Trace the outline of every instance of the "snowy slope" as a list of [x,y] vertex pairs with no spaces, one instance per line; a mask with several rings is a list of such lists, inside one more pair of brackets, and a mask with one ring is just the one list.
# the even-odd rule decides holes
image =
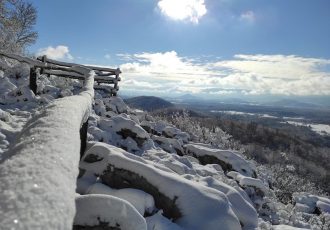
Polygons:
[[[0,159],[0,208],[1,229],[73,229],[111,228],[116,229],[153,229],[158,230],[195,229],[321,229],[322,221],[330,222],[330,203],[328,198],[302,193],[295,194],[293,204],[285,205],[277,201],[264,175],[260,175],[254,163],[246,159],[242,153],[205,144],[192,142],[192,135],[182,131],[170,124],[152,117],[145,112],[129,108],[120,97],[109,97],[103,92],[95,91],[92,110],[88,110],[92,100],[92,92],[80,94],[82,84],[75,80],[67,80],[55,77],[39,76],[37,96],[28,89],[28,72],[26,66],[20,65],[0,73]],[[82,122],[86,119],[89,114],[88,141],[88,150],[80,162],[78,153],[80,148],[79,131]],[[77,181],[78,167],[80,171]]]

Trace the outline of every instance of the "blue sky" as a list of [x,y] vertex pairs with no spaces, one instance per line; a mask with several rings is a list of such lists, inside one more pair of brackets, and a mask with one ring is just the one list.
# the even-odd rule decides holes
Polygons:
[[133,91],[137,94],[152,94],[156,95],[196,93],[208,96],[290,95],[303,96],[309,95],[330,96],[330,0],[324,0],[199,0],[69,0],[46,1],[31,0],[38,10],[38,21],[36,26],[39,36],[38,42],[29,49],[31,53],[46,54],[54,58],[82,63],[112,66],[119,66],[123,71],[122,91]]

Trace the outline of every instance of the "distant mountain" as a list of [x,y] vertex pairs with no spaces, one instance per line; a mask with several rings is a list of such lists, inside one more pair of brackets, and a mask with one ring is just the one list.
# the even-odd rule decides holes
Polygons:
[[186,94],[179,96],[178,99],[187,100],[198,100],[199,98],[199,97],[189,94]]
[[126,104],[127,104],[131,107],[137,108],[140,109],[147,111],[152,111],[160,109],[169,108],[174,107],[174,104],[163,99],[158,97],[150,96],[137,96],[139,97],[128,98],[124,100]]
[[245,100],[243,100],[239,98],[225,98],[221,100],[219,100],[225,103],[240,104],[248,104],[251,103]]
[[266,104],[268,105],[275,106],[288,107],[292,107],[309,108],[313,108],[320,107],[320,105],[306,102],[296,101],[298,100],[287,99],[284,99],[276,101],[272,102]]

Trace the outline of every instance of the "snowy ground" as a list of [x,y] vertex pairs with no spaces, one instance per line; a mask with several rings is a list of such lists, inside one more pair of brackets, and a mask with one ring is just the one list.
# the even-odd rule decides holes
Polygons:
[[300,122],[294,121],[287,121],[285,122],[296,126],[304,126],[308,127],[313,131],[319,134],[324,135],[330,135],[330,125],[323,124],[307,123]]
[[[225,149],[218,149],[213,146],[192,142],[190,135],[165,122],[157,120],[143,111],[131,109],[118,97],[109,98],[104,92],[96,91],[89,121],[87,151],[79,164],[80,173],[77,182],[76,193],[73,198],[63,193],[55,192],[54,196],[66,209],[75,199],[76,205],[75,217],[70,219],[65,212],[50,221],[46,208],[42,208],[42,220],[32,215],[35,229],[57,229],[54,224],[46,224],[69,218],[69,224],[76,229],[89,229],[96,227],[114,229],[149,229],[158,230],[193,229],[319,229],[330,222],[330,199],[303,193],[295,193],[293,204],[284,205],[278,201],[268,183],[267,176],[257,173],[256,166],[239,152]],[[49,79],[44,76],[39,77],[38,87],[39,93],[36,97],[28,88],[28,71],[20,66],[0,72],[0,89],[2,90],[0,104],[0,173],[16,158],[10,158],[10,153],[21,135],[24,126],[35,119],[40,112],[49,107],[54,109],[59,97],[71,101],[80,90],[82,84],[77,81],[61,79],[53,76]],[[24,219],[9,217],[5,210],[12,210],[3,199],[15,198],[16,192],[14,188],[2,184],[2,188],[6,189],[6,195],[0,195],[0,223],[3,229],[28,229]],[[56,183],[59,188],[75,187],[65,176],[72,177],[72,173],[77,174],[78,168],[72,169],[70,164],[58,163],[66,167],[64,173],[56,174],[56,167],[51,168],[62,183]],[[21,203],[29,202],[33,194],[39,192],[33,187],[24,186],[20,188],[22,194],[32,193],[31,197],[23,194]],[[39,169],[58,164],[50,162],[46,164],[29,162],[32,166]],[[36,200],[36,207],[49,207],[48,200]],[[29,207],[19,204],[15,209],[30,214]],[[0,174],[0,183],[7,180],[10,175]],[[60,132],[72,132],[74,128],[69,125]],[[69,142],[60,138],[58,145]],[[24,169],[25,165],[13,164]],[[27,175],[20,180],[29,179]],[[56,156],[59,152],[50,152]],[[19,180],[13,176],[12,181]]]

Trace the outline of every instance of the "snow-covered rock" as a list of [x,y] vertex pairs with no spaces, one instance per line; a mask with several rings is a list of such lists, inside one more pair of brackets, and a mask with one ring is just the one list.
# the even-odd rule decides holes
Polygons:
[[88,188],[86,194],[101,194],[110,195],[127,201],[134,206],[139,213],[143,216],[145,212],[150,213],[152,213],[155,207],[155,205],[154,200],[152,196],[140,190],[130,188],[120,189],[113,189],[108,186],[101,183],[96,183],[94,184]]
[[224,193],[228,198],[232,206],[232,208],[234,212],[239,219],[243,226],[245,230],[250,229],[256,229],[258,225],[258,216],[256,211],[252,205],[248,200],[247,198],[242,196],[236,189],[209,176],[210,177],[205,177],[199,180],[200,183],[204,184],[209,187],[216,189]]
[[181,227],[176,224],[172,222],[168,219],[163,216],[161,211],[158,212],[152,216],[146,218],[146,219],[148,230],[183,230]]
[[320,214],[321,213],[326,213],[330,214],[330,199],[328,198],[318,196],[307,193],[302,192],[298,192],[293,194],[293,202],[294,200],[296,210],[301,212],[308,213]]
[[294,227],[287,225],[274,225],[273,227],[272,225],[272,230],[305,230],[308,228],[300,228]]
[[263,182],[259,179],[248,177],[245,176],[240,174],[240,173],[233,171],[231,171],[227,173],[227,176],[232,178],[238,182],[241,187],[246,188],[251,187],[255,188],[257,194],[260,194],[260,196],[264,196],[267,193],[268,189]]
[[[91,194],[89,195],[84,195],[76,197],[76,209],[77,211],[73,221],[74,229],[82,229],[85,227],[93,227],[101,229],[108,229],[112,227],[116,229],[135,230],[147,230],[147,225],[145,219],[137,211],[131,204],[126,201],[112,196],[106,195]],[[61,229],[72,229],[70,228],[58,228]]]
[[137,154],[141,154],[142,150],[154,147],[154,145],[150,138],[150,136],[136,121],[132,120],[130,116],[125,114],[121,114],[108,118],[100,117],[97,123],[97,127],[90,128],[93,136],[97,136],[98,140],[102,139],[102,141],[125,149],[130,152]]
[[112,97],[108,98],[104,98],[103,101],[107,109],[108,110],[112,111],[118,114],[125,113],[127,113],[129,108],[128,107],[120,97]]
[[144,190],[153,196],[157,207],[164,210],[164,215],[168,217],[172,217],[179,226],[189,229],[218,229],[220,225],[224,229],[241,229],[238,218],[235,215],[225,194],[217,190],[202,186],[187,180],[175,174],[160,170],[140,157],[133,155],[121,149],[102,143],[98,143],[89,149],[84,158],[91,154],[96,156],[97,161],[93,162],[86,162],[82,160],[80,167],[95,174],[100,175],[102,182],[108,184],[113,187],[130,187]]
[[184,152],[183,147],[182,148],[183,143],[176,139],[163,137],[161,136],[152,135],[151,138],[154,142],[155,142],[164,150],[170,153],[177,153],[177,154],[182,156]]
[[237,152],[233,151],[216,149],[207,147],[205,145],[193,144],[187,144],[183,147],[186,149],[186,153],[192,155],[198,159],[203,164],[217,163],[221,165],[224,171],[229,171],[233,170],[250,177],[256,177],[255,170],[251,163],[246,160]]

